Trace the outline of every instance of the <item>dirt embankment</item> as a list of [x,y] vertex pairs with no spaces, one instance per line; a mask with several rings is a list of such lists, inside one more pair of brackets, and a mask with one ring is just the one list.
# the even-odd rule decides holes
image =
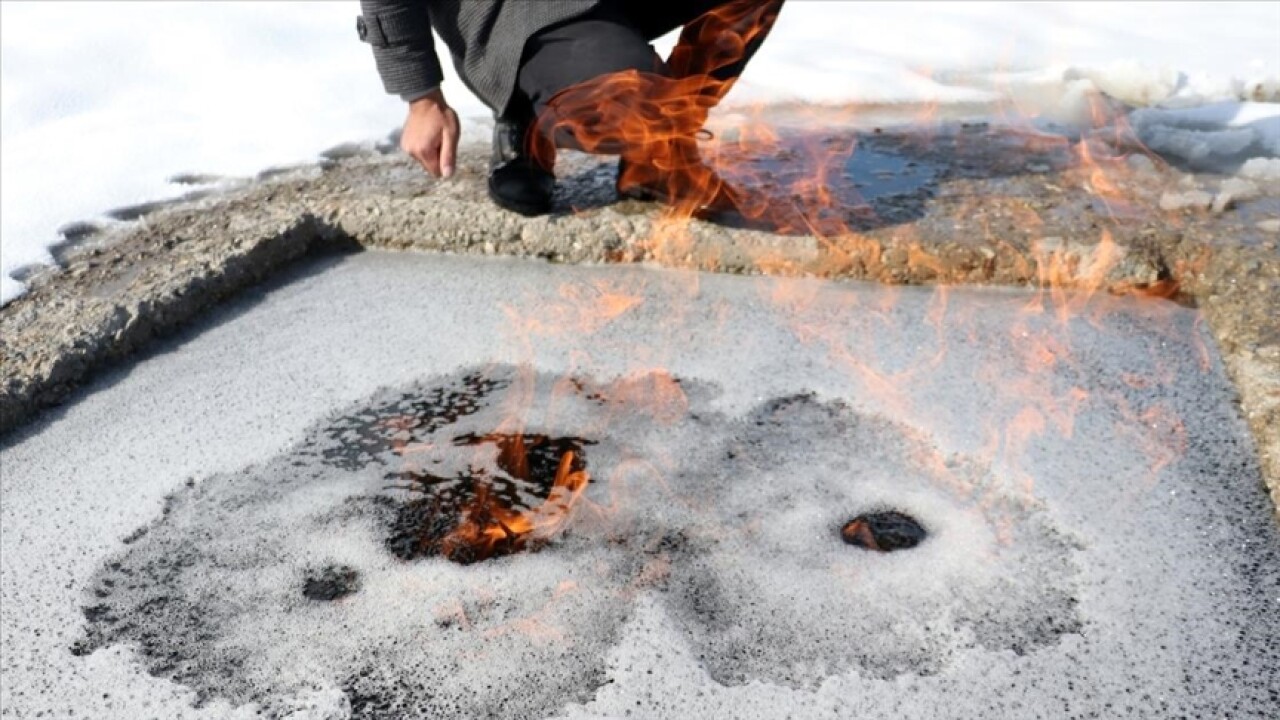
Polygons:
[[[657,206],[615,199],[613,163],[582,156],[563,157],[556,214],[530,220],[499,210],[484,196],[485,149],[464,149],[458,179],[436,183],[398,154],[356,147],[335,148],[319,164],[268,173],[173,203],[124,209],[116,214],[130,221],[104,228],[79,225],[68,232],[77,238],[60,252],[63,269],[34,274],[28,294],[0,309],[0,354],[3,358],[0,433],[9,432],[43,408],[56,404],[97,369],[138,349],[308,253],[365,247],[542,257],[557,262],[646,262],[732,273],[821,276],[909,284],[1059,285],[1102,292],[1169,294],[1201,306],[1240,393],[1243,413],[1254,433],[1272,498],[1280,505],[1280,199],[1263,187],[1234,195],[1217,179],[1184,175],[1138,154],[1100,166],[1086,162],[1061,139],[973,125],[932,132],[870,133],[858,137],[858,151],[835,173],[831,207],[818,230],[786,234],[696,221],[681,235],[663,234]],[[821,148],[849,142],[849,134],[790,138],[769,155],[736,164],[737,179],[773,193],[817,172]]]

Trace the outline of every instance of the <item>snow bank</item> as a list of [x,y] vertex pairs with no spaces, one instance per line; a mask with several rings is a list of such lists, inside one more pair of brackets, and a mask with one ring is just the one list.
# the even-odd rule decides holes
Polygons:
[[[141,3],[0,3],[0,136],[5,150],[0,158],[0,303],[23,291],[13,273],[27,264],[51,262],[58,226],[118,207],[181,193],[165,179],[182,172],[248,176],[268,166],[306,161],[333,144],[380,138],[403,120],[400,101],[383,95],[368,48],[355,39],[356,2]],[[1275,100],[1280,67],[1275,40],[1280,8],[1274,4],[1144,4],[877,3],[791,2],[732,97],[731,105],[765,101],[972,104],[1014,97],[1021,112],[1080,114],[1087,93],[1097,88],[1130,103],[1191,105],[1211,100]],[[447,70],[446,92],[465,118],[484,118],[488,112]],[[467,123],[471,137],[483,137],[484,123]]]
[[357,3],[196,3],[5,3],[0,6],[0,110],[3,114],[0,184],[4,187],[0,217],[0,273],[5,279],[4,301],[20,290],[11,275],[25,264],[51,262],[50,247],[59,239],[57,228],[68,222],[94,217],[111,208],[177,195],[190,188],[167,183],[169,177],[186,171],[249,177],[268,166],[312,160],[319,151],[345,141],[380,137],[398,122],[401,102],[382,93],[368,48],[357,41],[354,28]]
[[1275,46],[1280,9],[1266,4],[1175,4],[1158,7],[1142,3],[865,3],[795,2],[785,7],[757,66],[750,69],[736,92],[739,99],[877,103],[965,101],[1003,96],[1021,85],[1061,86],[1082,79],[1124,101],[1139,104],[1172,102],[1191,104],[1224,98],[1275,100],[1280,89],[1280,53]]
[[[1131,126],[1145,145],[1155,152],[1181,160],[1196,169],[1215,170],[1232,170],[1251,160],[1255,161],[1254,167],[1268,158],[1280,158],[1280,103],[1222,102],[1189,109],[1144,108],[1129,114]],[[1249,176],[1258,176],[1252,170]]]

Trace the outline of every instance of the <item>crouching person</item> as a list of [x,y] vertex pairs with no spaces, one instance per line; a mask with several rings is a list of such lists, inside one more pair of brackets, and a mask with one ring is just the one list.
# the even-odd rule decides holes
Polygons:
[[[641,0],[363,0],[357,27],[361,39],[370,44],[385,88],[410,104],[400,146],[434,176],[450,177],[455,169],[459,121],[440,88],[443,78],[431,30],[442,38],[464,83],[495,112],[495,131],[487,184],[490,197],[499,206],[526,215],[544,214],[551,208],[557,147],[619,156],[618,190],[622,196],[660,200],[694,213],[732,209],[739,204],[738,194],[699,160],[696,139],[709,111],[724,97],[764,39],[778,15],[783,0],[693,0],[668,4]],[[683,28],[669,59],[658,57],[650,42],[677,28]]]

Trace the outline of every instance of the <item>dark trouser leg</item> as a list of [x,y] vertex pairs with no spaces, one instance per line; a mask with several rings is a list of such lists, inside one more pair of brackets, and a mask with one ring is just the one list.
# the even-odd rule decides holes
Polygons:
[[[549,165],[556,145],[602,153],[644,156],[644,145],[691,136],[700,128],[708,112],[727,91],[761,43],[778,14],[783,0],[703,0],[665,5],[635,0],[614,0],[585,17],[547,29],[528,41],[517,82],[518,104],[539,121],[534,151]],[[682,24],[685,28],[668,64],[661,62],[648,41]]]
[[[679,42],[668,61],[672,65],[671,74],[676,76],[689,75],[690,69],[686,62],[694,58],[720,30],[733,29],[740,35],[746,34],[754,24],[758,29],[739,59],[714,73],[718,80],[727,80],[738,77],[775,22],[784,0],[749,0],[736,10],[729,6],[737,4],[729,0],[688,0],[672,3],[657,3],[652,0],[613,0],[620,12],[628,18],[646,39],[651,41],[677,28],[683,28]],[[715,11],[722,27],[717,28],[708,15]]]
[[[749,216],[747,197],[731,188],[700,159],[695,136],[711,110],[730,88],[775,21],[783,0],[731,0],[707,4],[710,10],[689,20],[679,16],[657,17],[629,11],[626,0],[614,0],[588,16],[541,32],[528,42],[516,86],[536,118],[528,137],[529,157],[547,169],[553,168],[557,146],[621,156],[618,189],[621,195],[664,199],[681,215],[714,214],[735,208]],[[667,64],[660,61],[648,42],[672,22],[684,22],[681,38]]]
[[721,82],[720,97],[728,91],[763,43],[779,14],[784,0],[739,0],[735,2],[707,3],[713,6],[684,25],[679,40],[667,62],[669,74],[674,77],[683,77],[706,73],[711,79]]
[[535,112],[544,111],[549,100],[559,91],[597,76],[637,69],[655,73],[661,71],[661,62],[647,42],[623,19],[613,17],[614,13],[597,12],[570,23],[547,29],[528,41],[517,80],[517,91],[504,117],[497,119],[494,134],[494,149],[488,179],[489,195],[499,206],[527,215],[540,214],[550,209],[554,180],[551,170],[554,165],[555,142],[532,143]]
[[530,38],[526,45],[517,80],[516,100],[512,105],[521,105],[531,119],[546,114],[551,99],[564,90],[604,77],[630,70],[659,75],[665,72],[664,64],[647,40],[628,18],[606,3],[588,16],[549,28]]
[[[695,98],[694,106],[704,111],[701,117],[693,116],[684,125],[692,130],[686,134],[676,134],[665,146],[648,150],[648,157],[630,158],[625,152],[619,168],[618,189],[622,195],[641,198],[659,197],[699,214],[714,213],[732,208],[747,216],[757,217],[765,210],[760,201],[728,186],[702,163],[692,132],[701,128],[706,113],[726,95],[762,43],[779,15],[783,0],[700,0],[689,4],[690,19],[681,21],[681,34],[666,63],[666,74],[677,81],[684,99]],[[668,31],[669,27],[651,26],[645,31],[659,34]],[[640,0],[626,0],[635,5]]]

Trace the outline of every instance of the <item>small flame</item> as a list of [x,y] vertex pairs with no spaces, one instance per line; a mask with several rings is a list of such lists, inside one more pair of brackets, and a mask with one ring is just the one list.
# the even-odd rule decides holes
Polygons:
[[[460,523],[440,541],[441,553],[450,559],[465,562],[473,562],[516,551],[548,541],[564,529],[589,480],[586,470],[573,470],[574,452],[566,451],[562,456],[551,491],[545,501],[535,508],[525,511],[513,510],[494,498],[488,485],[482,485],[473,501],[464,509]],[[523,444],[518,440],[510,450],[523,458]]]

